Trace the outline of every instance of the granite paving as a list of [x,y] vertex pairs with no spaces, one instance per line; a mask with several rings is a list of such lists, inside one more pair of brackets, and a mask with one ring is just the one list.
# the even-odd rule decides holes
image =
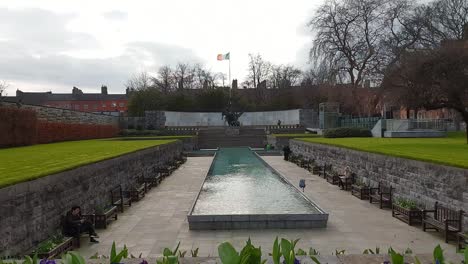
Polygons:
[[414,252],[420,254],[430,253],[437,244],[441,245],[449,255],[455,255],[455,246],[444,242],[442,235],[436,232],[423,232],[419,226],[410,226],[392,217],[390,210],[380,210],[378,206],[359,199],[303,169],[276,156],[262,158],[294,184],[298,185],[300,179],[306,179],[305,194],[329,214],[328,228],[322,229],[306,229],[226,230],[189,231],[186,216],[196,197],[211,164],[213,157],[189,157],[187,162],[166,179],[157,187],[152,189],[142,201],[134,203],[119,215],[119,220],[112,223],[104,230],[98,230],[100,244],[91,244],[83,237],[79,252],[88,257],[95,254],[107,255],[114,240],[119,248],[125,244],[133,255],[148,258],[160,257],[165,247],[175,247],[180,240],[180,250],[188,250],[187,257],[192,249],[199,248],[199,257],[217,256],[217,246],[224,241],[230,241],[238,250],[250,236],[254,244],[269,252],[276,236],[292,239],[300,238],[298,247],[308,250],[311,246],[324,255],[332,255],[335,251],[344,249],[347,253],[360,254],[364,249],[380,247],[385,253],[389,246],[401,251],[410,248]]

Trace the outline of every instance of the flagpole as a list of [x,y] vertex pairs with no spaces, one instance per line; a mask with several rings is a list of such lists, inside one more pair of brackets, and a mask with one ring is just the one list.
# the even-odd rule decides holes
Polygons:
[[231,67],[230,52],[229,54],[229,85],[230,89],[229,87],[230,95],[230,99],[231,97],[232,92],[232,88],[231,73]]

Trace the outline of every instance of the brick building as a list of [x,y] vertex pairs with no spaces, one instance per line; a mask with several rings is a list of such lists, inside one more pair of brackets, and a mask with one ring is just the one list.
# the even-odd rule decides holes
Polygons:
[[71,94],[46,92],[23,92],[17,89],[15,97],[7,97],[5,101],[18,102],[16,103],[47,106],[86,112],[98,113],[114,115],[120,115],[126,113],[128,109],[128,93],[124,94],[108,94],[107,87],[102,85],[101,89],[101,93],[84,93],[74,86]]

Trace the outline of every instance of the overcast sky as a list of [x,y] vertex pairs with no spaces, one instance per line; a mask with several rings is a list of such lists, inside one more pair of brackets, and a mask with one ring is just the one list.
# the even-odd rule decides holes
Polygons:
[[228,62],[217,62],[216,54],[230,52],[232,78],[241,80],[247,75],[248,53],[260,53],[266,59],[277,64],[294,64],[298,66],[305,66],[311,39],[306,25],[316,7],[323,0],[293,0],[289,1],[253,0],[157,0],[110,1],[96,0],[89,1],[36,0],[0,0],[0,79],[9,82],[8,95],[14,95],[16,90],[34,91],[70,92],[74,85],[88,92],[98,92],[102,83],[108,85],[110,93],[120,93],[125,91],[124,83],[132,75],[141,71],[155,72],[158,66],[165,64],[174,65],[178,62],[199,62],[215,72],[228,72]]

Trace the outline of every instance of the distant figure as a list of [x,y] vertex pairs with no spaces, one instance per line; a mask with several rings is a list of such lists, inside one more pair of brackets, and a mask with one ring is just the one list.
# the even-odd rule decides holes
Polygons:
[[81,208],[78,206],[73,206],[70,211],[66,214],[63,225],[63,232],[65,236],[79,237],[81,233],[88,233],[90,238],[90,242],[99,243],[94,237],[98,237],[91,222],[88,221],[81,216]]
[[292,151],[290,150],[289,146],[284,146],[283,149],[284,156],[284,160],[288,161],[289,159],[289,155],[290,155]]
[[300,179],[299,183],[299,187],[302,188],[303,192],[304,192],[306,186],[305,181],[305,179]]
[[277,125],[280,126],[281,126],[281,120],[278,120]]

